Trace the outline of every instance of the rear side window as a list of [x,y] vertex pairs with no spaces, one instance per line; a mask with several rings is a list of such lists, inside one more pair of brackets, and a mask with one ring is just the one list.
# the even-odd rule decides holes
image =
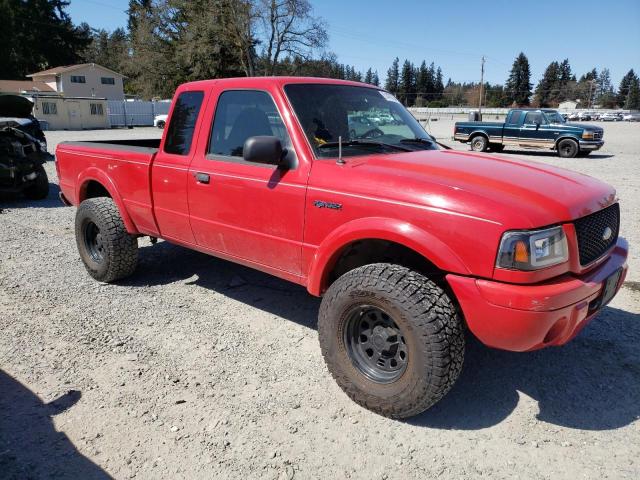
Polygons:
[[521,111],[516,111],[512,113],[512,114],[509,121],[510,124],[518,124],[520,120],[522,113]]
[[181,155],[187,155],[190,150],[196,123],[201,106],[204,94],[200,91],[194,91],[181,93],[177,100],[170,120],[164,147],[166,153]]
[[528,112],[526,115],[524,123],[529,125],[546,123],[543,118],[541,112]]
[[218,100],[209,143],[208,154],[233,157],[242,157],[244,143],[249,137],[258,136],[274,136],[279,138],[284,148],[290,148],[291,144],[286,128],[272,98],[267,92],[247,90],[230,90],[222,93]]

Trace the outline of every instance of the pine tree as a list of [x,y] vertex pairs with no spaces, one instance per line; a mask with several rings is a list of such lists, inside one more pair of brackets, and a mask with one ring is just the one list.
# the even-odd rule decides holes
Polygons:
[[399,84],[399,99],[405,106],[412,106],[415,101],[415,90],[414,66],[409,60],[405,60],[402,67]]
[[617,102],[618,106],[623,107],[625,106],[630,87],[634,82],[638,84],[638,77],[632,68],[622,79],[619,86],[617,98]]
[[535,93],[535,101],[538,106],[545,107],[557,106],[557,99],[560,89],[562,72],[560,64],[556,61],[552,61],[546,69],[542,79],[537,85]]
[[366,72],[365,76],[364,77],[364,83],[371,84],[372,84],[373,78],[373,73],[371,68],[369,68]]
[[429,71],[425,61],[423,60],[420,66],[417,70],[416,77],[416,90],[418,97],[415,102],[420,106],[425,106],[428,102],[427,95],[432,89],[432,82],[429,76]]
[[391,67],[387,72],[387,78],[385,84],[385,89],[394,95],[398,93],[399,87],[399,80],[400,76],[399,69],[399,59],[400,58],[396,57],[393,62]]
[[532,85],[530,81],[530,68],[528,60],[525,54],[521,52],[516,58],[514,62],[508,79],[505,86],[506,90],[506,94],[510,104],[516,103],[515,104],[524,106],[529,105]]
[[629,88],[624,107],[625,109],[636,110],[640,109],[640,82],[637,77],[630,82]]
[[600,73],[597,80],[597,87],[596,100],[597,104],[604,108],[614,108],[617,102],[617,99],[613,89],[608,68],[604,68]]
[[88,25],[74,26],[66,11],[69,2],[61,0],[1,0],[0,5],[0,20],[2,24],[0,31],[0,78],[24,80],[26,75],[48,68],[75,63],[80,60],[78,53],[82,51],[90,42],[90,29]]
[[380,82],[377,70],[373,73],[371,84],[376,86],[380,86]]

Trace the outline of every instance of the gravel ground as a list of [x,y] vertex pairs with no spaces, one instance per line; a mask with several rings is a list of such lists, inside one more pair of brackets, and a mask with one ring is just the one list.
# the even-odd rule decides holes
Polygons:
[[[255,271],[162,242],[154,246],[146,239],[140,241],[140,263],[137,275],[118,285],[102,285],[89,278],[78,257],[73,232],[74,209],[59,206],[54,164],[46,165],[52,185],[50,198],[42,202],[0,202],[0,405],[0,477],[4,479],[49,478],[355,478],[372,479],[475,478],[640,478],[640,260],[636,247],[640,241],[639,188],[640,124],[605,124],[606,148],[587,159],[561,160],[551,154],[533,153],[524,158],[566,167],[604,179],[617,187],[622,207],[622,233],[632,244],[629,280],[608,308],[568,346],[518,354],[489,349],[470,338],[463,374],[451,393],[431,410],[407,422],[387,420],[351,403],[328,375],[319,352],[315,320],[319,302],[301,288]],[[47,132],[50,148],[65,139],[149,137],[161,134],[155,128],[117,131]],[[429,127],[436,136],[449,142],[453,122],[440,120]]]

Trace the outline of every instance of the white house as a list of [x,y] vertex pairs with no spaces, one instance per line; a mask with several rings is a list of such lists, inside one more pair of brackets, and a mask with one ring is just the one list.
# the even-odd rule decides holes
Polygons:
[[92,63],[57,67],[27,75],[35,82],[48,85],[54,91],[66,97],[102,98],[109,100],[124,100],[123,80],[124,76],[105,67]]
[[561,102],[558,107],[561,110],[573,110],[577,108],[578,104],[576,101],[572,101],[568,100],[567,101]]

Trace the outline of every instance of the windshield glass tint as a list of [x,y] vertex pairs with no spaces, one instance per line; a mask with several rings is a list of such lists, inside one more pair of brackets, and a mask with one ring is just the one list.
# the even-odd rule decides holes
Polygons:
[[554,123],[565,123],[564,119],[559,113],[555,112],[545,112],[545,115],[549,123],[553,124]]
[[[291,103],[300,123],[318,158],[335,158],[338,153],[337,139],[342,138],[344,156],[364,155],[374,153],[393,153],[401,150],[438,149],[432,139],[409,112],[391,94],[371,88],[341,85],[317,84],[292,84],[285,86],[285,91]],[[421,142],[414,139],[426,140]]]

